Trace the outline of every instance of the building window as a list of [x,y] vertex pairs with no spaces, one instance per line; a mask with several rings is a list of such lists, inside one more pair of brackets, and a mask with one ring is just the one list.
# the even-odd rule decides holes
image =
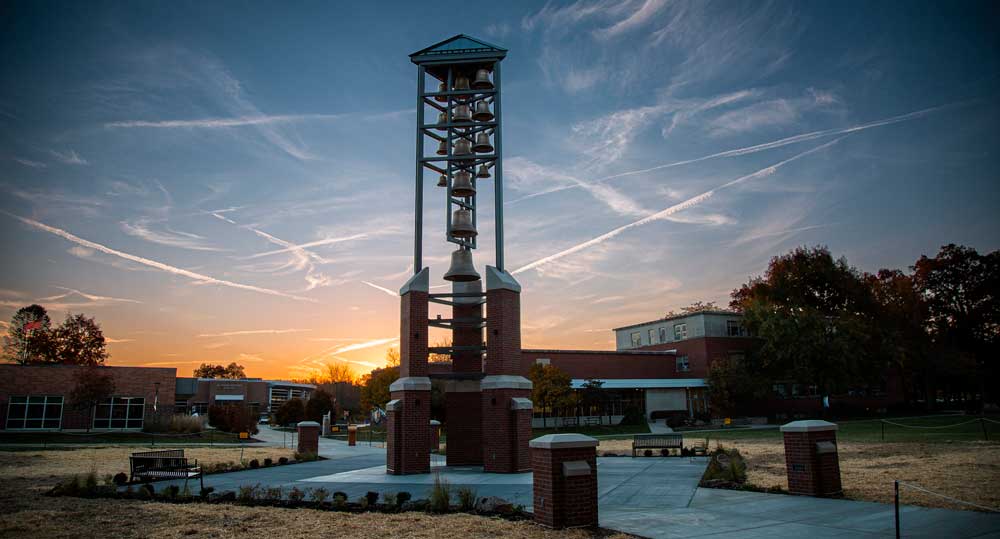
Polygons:
[[548,358],[536,358],[536,364],[541,365],[549,365],[550,363],[550,359]]
[[687,338],[687,331],[686,323],[680,324],[674,324],[674,339],[679,341]]
[[682,356],[677,356],[675,360],[676,372],[690,372],[690,366],[688,356],[684,355]]
[[746,330],[744,326],[738,321],[732,320],[727,320],[727,335],[731,337],[737,337],[746,336]]
[[632,332],[631,335],[631,345],[634,349],[641,346],[641,332]]
[[649,329],[648,332],[649,344],[653,344],[657,342],[656,339],[656,333],[655,329]]
[[112,397],[97,405],[94,415],[93,428],[98,429],[142,429],[144,414],[144,397]]
[[668,335],[666,327],[660,327],[659,330],[659,342],[662,343],[666,343],[668,340],[667,334]]
[[63,396],[11,396],[8,406],[6,429],[60,429],[63,407]]

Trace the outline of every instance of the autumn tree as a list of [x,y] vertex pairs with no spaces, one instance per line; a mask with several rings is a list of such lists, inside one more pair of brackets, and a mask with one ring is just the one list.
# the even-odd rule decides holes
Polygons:
[[194,370],[193,376],[199,378],[241,379],[247,379],[244,367],[232,361],[228,366],[217,365],[204,363]]
[[317,378],[318,383],[328,383],[332,384],[339,383],[346,383],[353,384],[357,382],[357,377],[349,366],[342,362],[331,362],[324,365],[321,373]]
[[74,375],[74,385],[69,394],[67,400],[69,406],[75,409],[88,411],[87,429],[89,432],[93,419],[93,413],[97,405],[113,396],[115,389],[114,379],[110,372],[107,372],[95,365],[90,365],[83,369],[78,370]]
[[100,327],[93,318],[89,318],[81,314],[67,316],[66,320],[52,332],[50,351],[52,362],[71,365],[85,365],[90,366],[103,365],[109,356],[106,350],[106,340]]
[[756,351],[761,372],[815,387],[823,395],[846,391],[850,385],[865,383],[883,375],[883,366],[877,363],[872,353],[872,316],[874,304],[870,292],[858,272],[843,259],[834,259],[825,247],[799,249],[772,259],[764,276],[755,278],[733,291],[731,307],[743,313],[745,327],[760,340],[760,347]]
[[370,373],[362,378],[361,399],[361,409],[367,412],[377,406],[384,409],[386,404],[391,398],[389,389],[391,384],[399,378],[399,366],[375,369]]
[[49,336],[51,329],[51,321],[45,308],[36,304],[21,308],[14,314],[7,328],[7,335],[4,339],[2,352],[4,360],[23,364],[40,363],[48,361],[47,355]]
[[[311,393],[305,404],[305,416],[306,420],[315,421],[320,422],[325,414],[335,409],[335,400],[331,393],[322,388],[318,388]],[[331,418],[335,421],[338,418]]]
[[[430,353],[428,356],[428,363],[447,363],[452,361],[451,355],[447,353]],[[443,338],[436,341],[429,347],[444,348],[448,348],[452,346],[452,339]]]
[[568,373],[552,365],[534,364],[529,371],[529,378],[533,383],[532,400],[537,408],[542,410],[544,416],[547,408],[555,411],[572,405],[574,401],[572,387],[572,381]]
[[385,359],[386,363],[388,367],[398,367],[400,362],[400,353],[399,348],[390,348],[386,350]]

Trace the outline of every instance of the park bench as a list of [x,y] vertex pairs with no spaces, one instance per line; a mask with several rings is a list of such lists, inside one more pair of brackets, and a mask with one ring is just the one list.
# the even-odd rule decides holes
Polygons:
[[633,457],[637,456],[638,451],[649,449],[672,449],[676,448],[680,451],[683,447],[683,435],[679,433],[668,433],[666,434],[644,434],[634,435],[633,440],[632,449]]
[[204,488],[202,469],[197,463],[196,459],[192,460],[185,458],[183,449],[175,450],[162,450],[132,453],[129,458],[130,462],[130,481],[148,481],[162,479],[189,479],[198,478]]

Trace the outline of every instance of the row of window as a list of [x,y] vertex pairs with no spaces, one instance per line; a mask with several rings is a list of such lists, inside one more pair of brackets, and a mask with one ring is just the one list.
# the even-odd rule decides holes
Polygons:
[[[671,342],[668,338],[668,327],[660,327],[658,328],[651,328],[647,330],[648,345],[658,344]],[[732,320],[727,321],[726,335],[732,337],[743,337],[748,335],[746,328],[738,321]],[[680,341],[688,338],[688,329],[686,323],[679,323],[673,325],[673,341]],[[638,331],[630,333],[631,344],[634,349],[643,346],[642,341],[642,333]]]
[[[61,396],[11,396],[8,406],[5,428],[9,430],[30,430],[34,429],[57,430],[62,428],[62,419],[65,399]],[[92,427],[96,429],[142,429],[145,404],[143,397],[113,397],[95,406]]]

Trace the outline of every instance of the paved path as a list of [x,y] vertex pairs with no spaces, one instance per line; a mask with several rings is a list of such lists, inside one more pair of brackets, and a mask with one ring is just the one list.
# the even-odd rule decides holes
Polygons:
[[[651,458],[607,457],[598,459],[600,526],[650,538],[708,537],[715,538],[800,538],[893,537],[893,507],[886,504],[700,488],[696,487],[707,463],[705,458]],[[435,474],[395,476],[385,474],[385,449],[363,445],[348,447],[345,442],[323,439],[320,452],[330,460],[207,476],[204,483],[217,491],[236,490],[242,485],[282,486],[286,492],[294,486],[302,489],[323,487],[331,492],[342,491],[354,500],[369,491],[381,493],[407,491],[415,498],[428,497],[436,473],[455,488],[466,486],[475,490],[478,496],[495,495],[531,510],[532,496],[531,474],[484,474],[480,468],[446,467],[443,456],[433,455],[432,468]],[[905,506],[900,513],[905,537],[973,538],[1000,537],[1000,515]],[[158,491],[167,482],[157,483]]]
[[661,434],[672,433],[675,431],[673,429],[666,425],[666,421],[664,419],[663,422],[656,421],[648,422],[649,431],[653,434]]

